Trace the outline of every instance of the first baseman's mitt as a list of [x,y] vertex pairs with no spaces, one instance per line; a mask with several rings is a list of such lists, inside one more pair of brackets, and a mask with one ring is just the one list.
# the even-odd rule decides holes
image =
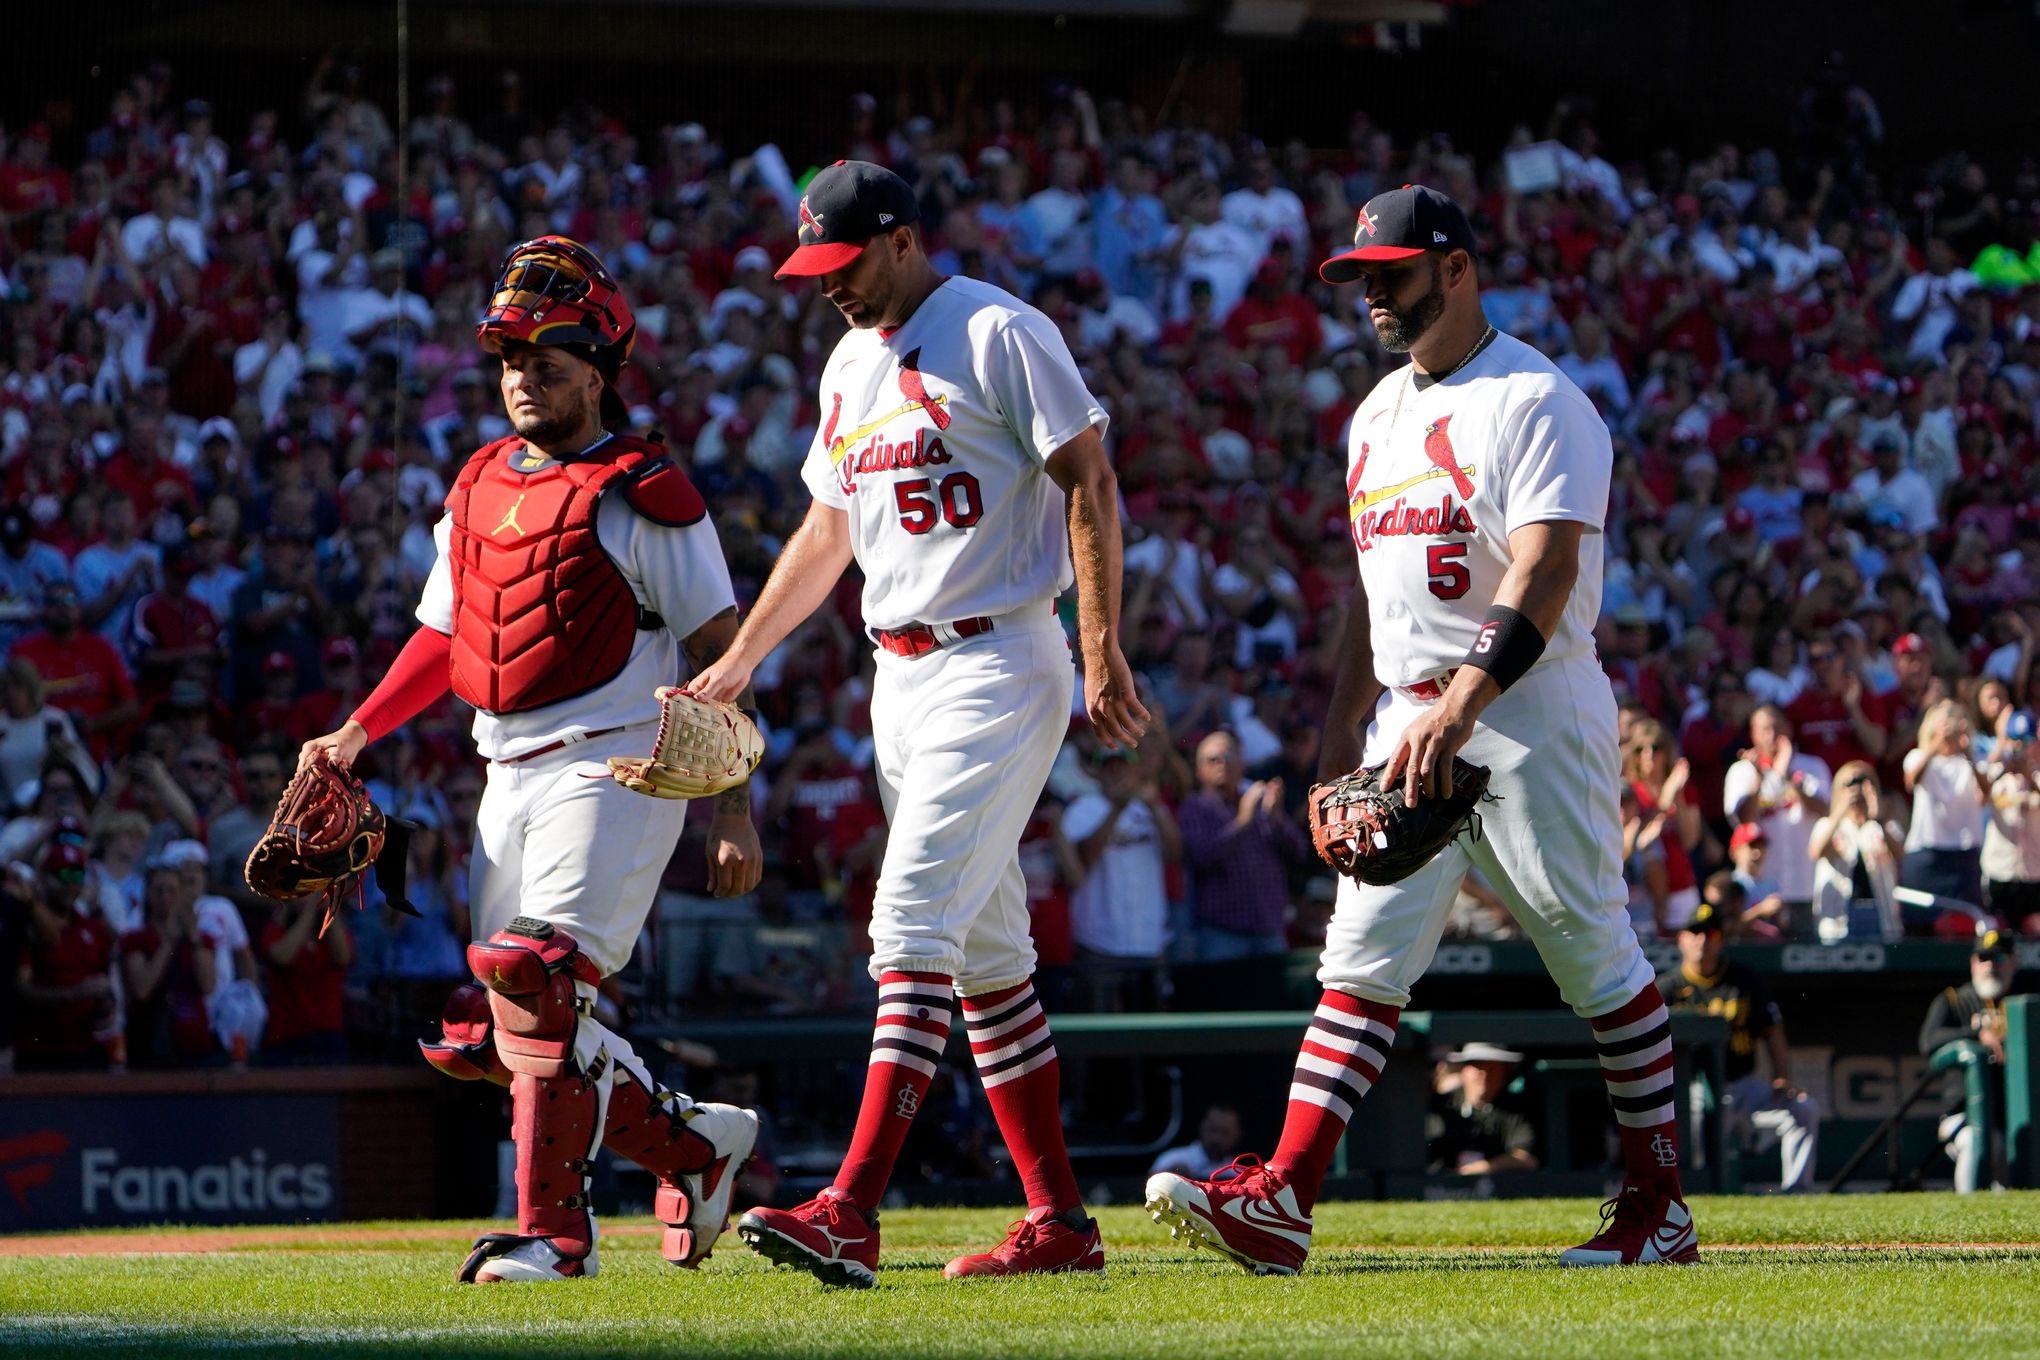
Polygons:
[[1311,839],[1320,857],[1332,868],[1366,884],[1385,885],[1400,881],[1421,869],[1474,817],[1476,804],[1486,795],[1491,770],[1454,757],[1451,796],[1422,798],[1413,808],[1405,800],[1402,780],[1383,788],[1384,762],[1312,786],[1307,799]]
[[[320,934],[330,925],[343,894],[352,885],[361,899],[360,877],[382,856],[392,825],[372,801],[361,781],[346,769],[334,765],[323,750],[302,764],[283,794],[268,828],[247,859],[244,878],[252,891],[271,900],[289,901],[320,892],[326,910]],[[393,905],[409,912],[400,881],[393,892],[387,876],[378,877]]]
[[669,685],[654,692],[662,708],[652,756],[637,758],[611,757],[608,762],[612,779],[636,792],[667,799],[694,799],[719,793],[747,781],[765,752],[763,738],[752,718],[732,704],[701,698]]

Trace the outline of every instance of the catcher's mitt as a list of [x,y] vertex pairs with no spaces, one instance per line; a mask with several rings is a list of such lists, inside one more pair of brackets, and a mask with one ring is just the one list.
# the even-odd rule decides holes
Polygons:
[[1475,805],[1486,796],[1491,770],[1454,757],[1451,796],[1423,798],[1413,807],[1406,803],[1401,780],[1385,788],[1381,778],[1386,762],[1314,785],[1307,796],[1310,831],[1317,853],[1330,867],[1363,883],[1386,886],[1421,870],[1475,815]]
[[613,780],[634,791],[663,799],[693,799],[718,793],[747,781],[765,752],[763,738],[752,718],[732,704],[701,698],[669,685],[654,692],[661,706],[661,719],[650,757],[627,758],[613,757],[608,762]]
[[[322,894],[325,913],[319,934],[324,935],[348,886],[356,888],[357,904],[362,899],[361,876],[383,856],[388,841],[400,861],[410,824],[389,819],[374,805],[361,781],[346,769],[334,766],[323,750],[301,765],[282,795],[268,828],[249,855],[244,874],[251,891],[271,900],[291,901],[312,893]],[[379,881],[392,905],[416,915],[404,900],[400,865],[394,883],[388,874],[379,873]]]

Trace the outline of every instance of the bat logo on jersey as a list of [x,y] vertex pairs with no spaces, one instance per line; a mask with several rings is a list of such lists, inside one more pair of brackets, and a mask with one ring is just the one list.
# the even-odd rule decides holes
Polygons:
[[[1473,494],[1472,467],[1459,464],[1445,431],[1450,415],[1427,426],[1423,450],[1435,466],[1391,484],[1368,490],[1361,487],[1371,447],[1362,441],[1347,480],[1352,535],[1359,552],[1369,551],[1378,536],[1413,536],[1462,537],[1479,531],[1465,503]],[[1423,507],[1410,504],[1409,493],[1425,483],[1451,478],[1456,496],[1448,494],[1439,505]]]
[[[906,401],[839,435],[835,431],[841,412],[841,397],[839,393],[823,436],[845,495],[856,491],[856,476],[862,473],[945,464],[952,460],[938,433],[948,429],[953,419],[947,393],[931,395],[918,364],[921,351],[918,347],[900,360],[896,382]],[[889,442],[880,432],[892,422],[918,413],[927,416],[934,427],[921,426],[907,439]]]
[[831,450],[832,458],[834,455],[834,441],[835,433],[842,409],[842,395],[836,392],[832,397],[832,406],[830,414],[823,431],[823,445]]

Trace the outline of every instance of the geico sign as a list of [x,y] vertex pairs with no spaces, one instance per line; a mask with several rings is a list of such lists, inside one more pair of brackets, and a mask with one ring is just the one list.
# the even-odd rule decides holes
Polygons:
[[110,1148],[89,1148],[82,1151],[83,1210],[88,1214],[102,1212],[102,1195],[113,1209],[133,1213],[163,1213],[192,1210],[315,1210],[329,1207],[333,1199],[328,1166],[320,1163],[269,1165],[262,1149],[253,1150],[245,1160],[237,1155],[224,1163],[195,1166],[122,1166],[118,1152]]
[[1830,945],[1788,945],[1783,949],[1781,963],[1783,971],[1790,973],[1866,972],[1882,971],[1886,966],[1887,959],[1885,947],[1879,943]]
[[1493,969],[1493,955],[1488,945],[1450,945],[1439,948],[1434,956],[1433,971],[1448,974],[1487,974]]

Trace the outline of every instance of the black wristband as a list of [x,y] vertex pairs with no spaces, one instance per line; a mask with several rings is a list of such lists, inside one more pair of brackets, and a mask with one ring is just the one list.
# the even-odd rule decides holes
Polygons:
[[1494,680],[1500,690],[1505,691],[1525,674],[1540,658],[1548,643],[1528,618],[1511,608],[1497,605],[1492,607],[1463,664],[1486,671]]

